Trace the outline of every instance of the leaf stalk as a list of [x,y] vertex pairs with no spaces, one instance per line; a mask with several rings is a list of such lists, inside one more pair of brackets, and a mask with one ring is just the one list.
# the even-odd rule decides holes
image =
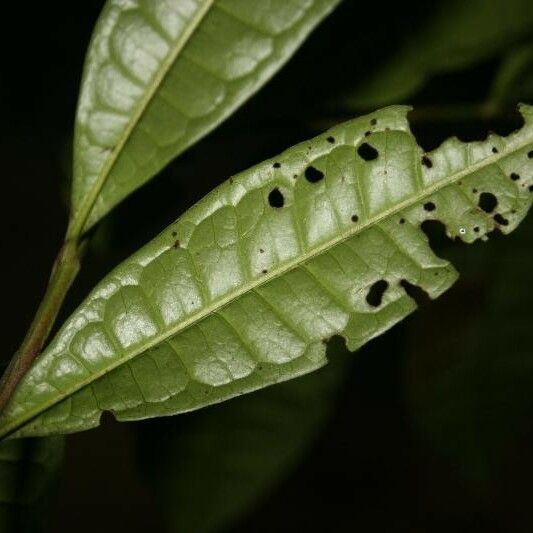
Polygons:
[[75,239],[67,239],[63,244],[55,260],[45,294],[37,310],[32,322],[20,347],[17,351],[0,379],[0,412],[2,412],[11,398],[17,386],[41,351],[48,337],[67,294],[80,269],[80,260],[84,244]]

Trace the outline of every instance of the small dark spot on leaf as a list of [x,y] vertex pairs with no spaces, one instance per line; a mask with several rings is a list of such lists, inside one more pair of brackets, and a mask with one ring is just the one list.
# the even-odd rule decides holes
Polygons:
[[305,173],[305,177],[309,183],[316,183],[320,181],[324,178],[324,173],[312,166],[310,166],[306,168]]
[[390,284],[385,280],[382,279],[375,282],[370,288],[366,297],[366,300],[369,305],[373,307],[379,307],[382,302],[383,296]]
[[492,153],[497,154],[498,152],[498,151],[497,147],[493,146],[492,149]]
[[422,158],[422,164],[428,168],[432,168],[433,167],[433,163],[431,159],[426,155],[425,154]]
[[267,274],[268,272],[268,270],[267,269],[263,269],[262,272],[263,274]]
[[369,144],[365,142],[361,144],[357,150],[358,155],[365,161],[371,161],[377,159],[379,155],[379,153],[374,147]]
[[357,214],[355,214],[351,216],[351,221],[355,223],[358,222],[359,218]]
[[374,126],[375,125],[377,124],[377,120],[378,119],[374,118],[370,120],[370,124]]
[[282,165],[278,162],[276,162],[273,164],[273,168],[280,168],[281,166]]
[[482,192],[479,197],[478,205],[484,212],[488,213],[492,213],[498,205],[498,201],[495,195],[489,192]]
[[429,212],[433,211],[437,208],[436,207],[435,203],[431,202],[426,202],[423,207],[424,209],[425,210]]
[[176,231],[172,231],[172,236],[175,237],[177,236],[177,232]]
[[529,159],[533,159],[533,150],[532,150],[528,152],[527,156]]
[[335,138],[333,136],[329,136],[328,138],[327,136],[327,142],[331,143],[329,144],[334,144],[335,142]]
[[478,190],[475,188],[473,188],[472,191],[475,195],[476,194],[478,193]]
[[297,179],[298,178],[298,174],[294,174],[293,177],[293,179]]
[[260,248],[259,251],[260,253],[264,253],[264,249]]
[[283,195],[279,189],[280,188],[275,188],[269,193],[268,198],[269,203],[271,207],[278,208],[282,208],[284,205],[284,199]]
[[370,136],[372,133],[371,131],[366,131],[364,135],[366,137]]
[[510,176],[511,180],[516,181],[518,181],[520,179],[520,175],[516,173],[511,173]]
[[173,246],[174,249],[176,249],[180,248],[180,242],[178,238],[174,243]]
[[403,223],[404,225],[406,221],[405,218],[401,218],[399,221],[399,223],[403,225]]
[[473,229],[475,233],[479,233],[480,229],[478,226],[475,226]]
[[529,192],[533,192],[533,185],[530,185],[528,188]]
[[503,226],[507,226],[509,223],[509,221],[502,215],[498,213],[493,217],[496,223]]

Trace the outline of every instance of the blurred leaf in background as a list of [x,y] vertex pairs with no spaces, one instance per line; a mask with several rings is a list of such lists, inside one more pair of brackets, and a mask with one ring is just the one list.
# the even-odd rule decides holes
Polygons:
[[142,424],[139,429],[140,457],[144,475],[154,491],[171,531],[206,533],[220,531],[251,511],[294,467],[311,447],[322,429],[334,406],[352,356],[338,338],[328,349],[329,364],[316,372],[210,408],[179,417]]
[[0,443],[0,532],[7,532],[16,531],[17,533],[42,531],[45,513],[45,504],[50,498],[50,492],[62,461],[64,445],[64,437],[51,437],[49,438],[14,440]]
[[507,103],[513,103],[521,101],[530,101],[533,97],[533,35],[530,40],[524,44],[514,47],[505,56],[497,72],[488,100],[497,106]]
[[[396,53],[392,48],[389,60],[383,65],[378,66],[346,99],[346,103],[351,109],[362,110],[394,103],[407,101],[425,85],[432,76],[460,70],[494,57],[498,57],[507,51],[511,45],[533,38],[533,11],[530,0],[493,0],[489,2],[485,0],[446,0],[434,6],[425,20],[417,28],[409,29],[411,33],[404,45]],[[510,93],[505,100],[515,102]]]
[[445,306],[435,308],[434,316],[420,312],[411,323],[407,336],[406,394],[418,435],[427,451],[446,464],[464,490],[478,500],[486,512],[496,514],[507,506],[515,510],[512,523],[507,522],[508,530],[518,531],[521,523],[530,524],[533,518],[528,491],[521,497],[521,486],[528,485],[533,472],[533,462],[529,446],[533,433],[531,421],[533,417],[533,330],[531,326],[531,302],[533,298],[533,286],[531,279],[533,219],[529,218],[510,240],[496,239],[494,250],[480,244],[467,258],[461,258],[459,250],[452,250],[453,258],[463,264],[463,277],[453,298],[449,298]]

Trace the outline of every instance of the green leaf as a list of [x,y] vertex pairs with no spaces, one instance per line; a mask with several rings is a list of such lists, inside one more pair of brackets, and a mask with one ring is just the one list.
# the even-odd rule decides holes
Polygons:
[[469,242],[485,238],[494,228],[509,234],[525,216],[533,200],[533,106],[521,106],[526,125],[506,138],[491,135],[484,142],[463,143],[453,137],[436,150],[425,155],[410,131],[405,107],[387,108],[336,127],[238,175],[219,186],[141,250],[120,265],[99,284],[66,323],[23,380],[0,419],[0,434],[35,435],[76,431],[96,426],[103,411],[112,411],[120,421],[183,413],[307,373],[326,364],[324,341],[337,333],[345,337],[349,350],[355,350],[411,313],[417,306],[409,294],[409,284],[418,286],[435,299],[457,279],[455,269],[446,261],[435,256],[420,225],[425,220],[441,220],[449,236]]
[[[468,308],[459,330],[453,339],[443,333],[438,320],[428,321],[421,317],[411,323],[408,358],[411,368],[406,374],[424,377],[413,384],[408,395],[413,421],[425,444],[431,446],[431,456],[436,452],[453,463],[454,471],[492,503],[495,491],[501,490],[501,478],[518,466],[526,469],[522,474],[527,478],[527,461],[514,459],[530,431],[533,408],[531,385],[533,381],[531,312],[532,283],[514,283],[509,280],[526,280],[530,278],[533,253],[531,246],[533,220],[530,216],[512,237],[495,243],[491,250],[479,250],[474,261],[468,261],[463,289],[471,291],[474,286],[477,297]],[[474,300],[469,292],[456,303],[455,310],[465,313],[465,301]],[[435,371],[434,360],[440,361],[441,370]],[[422,339],[419,331],[424,331]]]
[[46,500],[47,490],[51,482],[54,478],[61,463],[63,455],[64,441],[63,437],[51,437],[43,439],[24,439],[0,442],[0,529],[3,533],[14,532],[21,533],[26,530],[34,532],[39,528],[39,517],[42,518],[42,512],[37,513],[36,508]]
[[202,533],[222,530],[251,510],[290,470],[310,448],[334,407],[340,385],[348,369],[347,353],[337,349],[337,353],[329,353],[331,364],[317,372],[208,409],[199,411],[186,417],[179,417],[161,423],[161,427],[150,425],[141,431],[141,455],[145,474],[169,523],[171,531],[192,531]]
[[533,96],[533,41],[514,48],[505,58],[500,67],[494,81],[490,96],[490,100],[496,104],[503,104],[515,101],[524,100],[530,100]]
[[415,28],[405,45],[392,55],[390,61],[354,90],[346,100],[347,105],[356,109],[367,109],[405,101],[423,87],[427,80],[434,75],[456,71],[496,56],[531,33],[533,22],[533,13],[530,0],[494,0],[490,2],[483,0],[447,0],[440,3],[420,28]]
[[96,27],[87,56],[75,127],[72,209],[69,232],[72,237],[83,233],[130,193],[147,181],[171,160],[215,127],[264,84],[289,58],[317,24],[338,4],[339,0],[172,0],[157,2],[151,0],[108,0]]

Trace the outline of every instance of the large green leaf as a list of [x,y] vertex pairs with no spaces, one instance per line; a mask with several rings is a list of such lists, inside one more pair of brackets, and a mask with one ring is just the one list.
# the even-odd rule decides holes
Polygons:
[[532,35],[533,19],[533,11],[530,0],[495,0],[488,2],[484,0],[445,0],[438,3],[435,9],[428,10],[429,14],[427,20],[410,34],[404,46],[392,55],[390,60],[354,90],[346,100],[350,106],[357,109],[366,109],[404,101],[421,88],[431,76],[455,71],[486,60],[497,55],[514,43],[519,43],[526,35]]
[[103,411],[112,411],[120,421],[180,413],[220,401],[312,371],[326,363],[324,341],[335,334],[342,334],[353,351],[409,314],[417,306],[408,293],[415,284],[435,298],[452,285],[457,275],[452,265],[434,255],[419,224],[431,218],[443,222],[450,237],[469,242],[484,238],[496,228],[507,234],[517,226],[530,208],[533,197],[533,107],[521,106],[526,125],[505,139],[491,134],[485,142],[463,143],[453,137],[436,150],[424,155],[410,131],[406,107],[393,107],[350,121],[228,180],[105,278],[66,323],[23,380],[0,419],[0,434],[35,435],[76,431],[96,426]]
[[172,159],[216,126],[272,76],[287,60],[320,20],[334,8],[341,0],[163,0],[108,0],[95,30],[87,57],[76,121],[74,151],[74,171],[70,235],[76,235],[88,229],[125,197],[149,179]]
[[327,352],[332,359],[331,364],[317,372],[289,382],[283,383],[208,409],[198,411],[186,417],[177,417],[141,428],[141,455],[146,477],[153,489],[164,515],[171,526],[171,531],[193,531],[197,533],[220,531],[252,509],[280,481],[311,447],[333,409],[340,387],[349,367],[346,350],[337,349],[335,353]]
[[0,529],[2,533],[30,531],[34,532],[41,529],[43,513],[36,510],[43,505],[46,499],[47,491],[59,468],[63,455],[64,441],[63,437],[50,437],[42,439],[24,439],[1,442],[0,447]]

